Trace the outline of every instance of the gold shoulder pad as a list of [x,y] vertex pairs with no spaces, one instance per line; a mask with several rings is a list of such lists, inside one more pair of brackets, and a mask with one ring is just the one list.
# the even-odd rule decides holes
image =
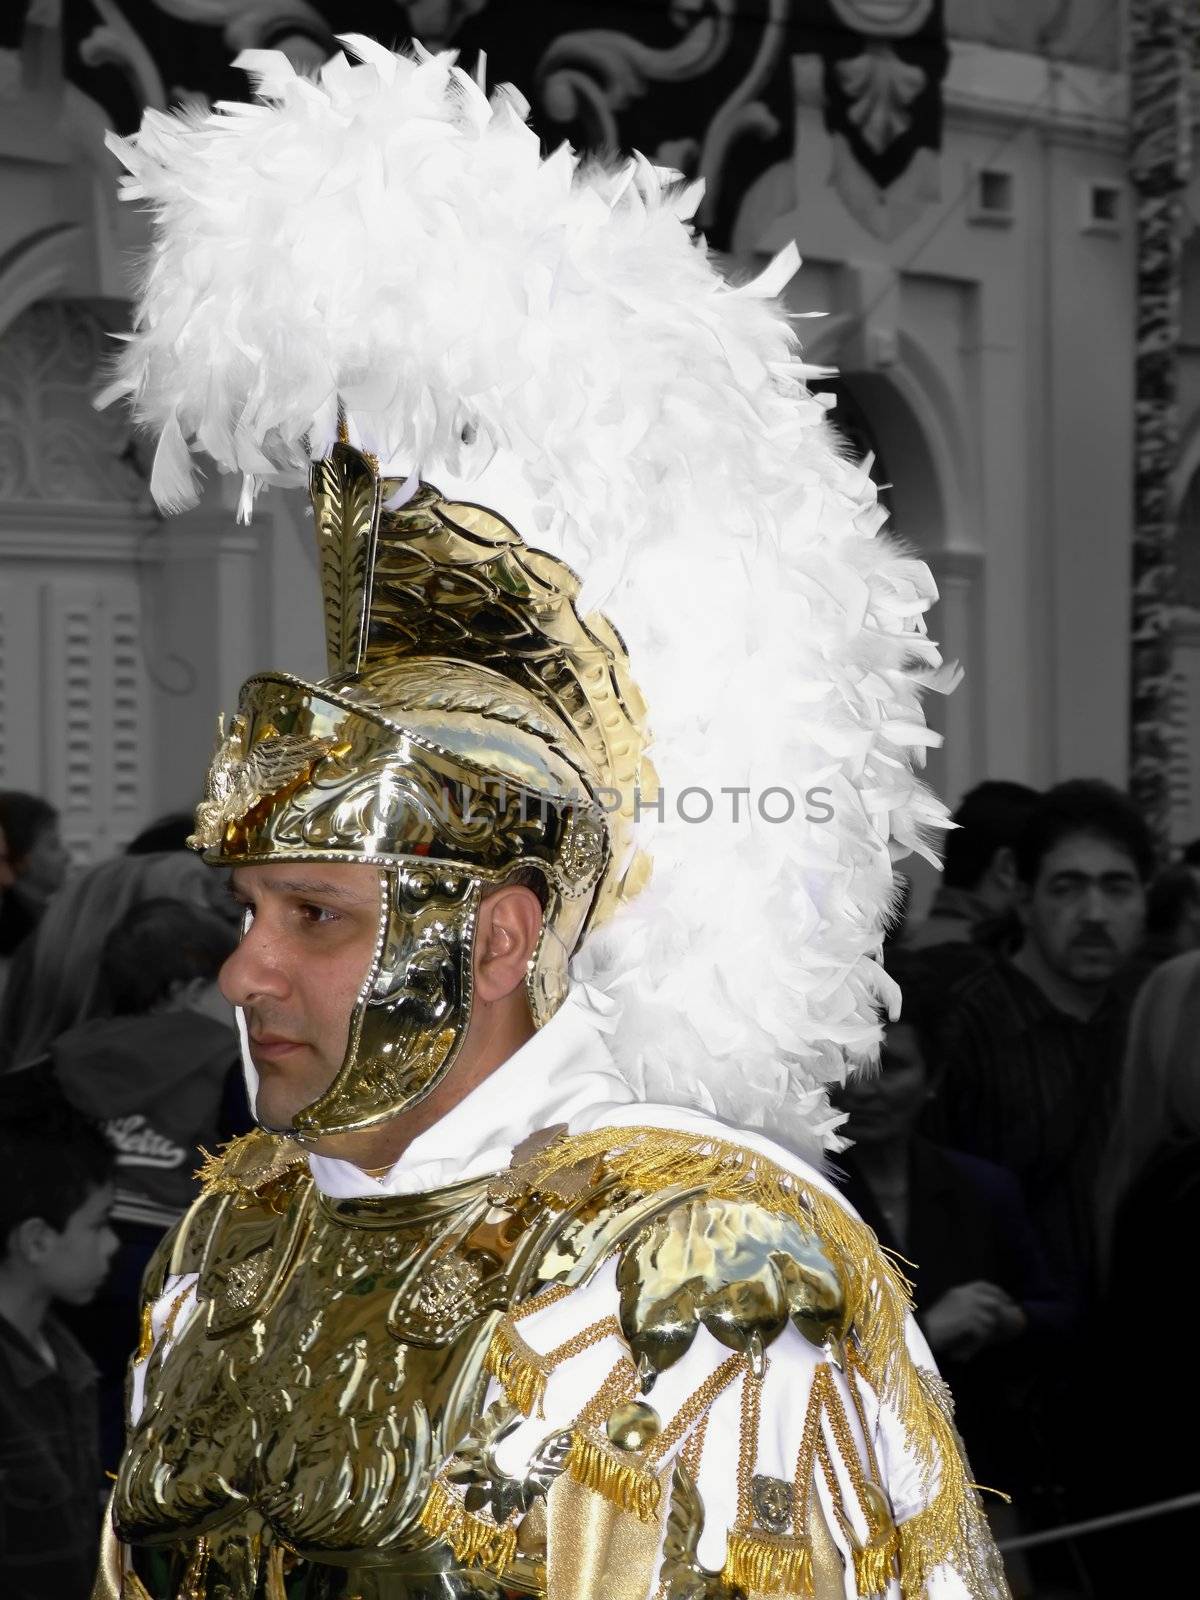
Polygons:
[[846,1297],[841,1279],[814,1233],[793,1217],[776,1214],[753,1202],[700,1195],[677,1202],[642,1228],[621,1251],[617,1269],[621,1328],[637,1362],[643,1390],[688,1350],[702,1325],[723,1345],[748,1357],[756,1374],[762,1373],[764,1348],[780,1335],[789,1320],[814,1345],[837,1348],[847,1330]]
[[205,1151],[205,1160],[197,1174],[205,1195],[258,1193],[298,1169],[307,1168],[307,1157],[301,1146],[293,1140],[255,1129],[225,1145],[214,1155]]

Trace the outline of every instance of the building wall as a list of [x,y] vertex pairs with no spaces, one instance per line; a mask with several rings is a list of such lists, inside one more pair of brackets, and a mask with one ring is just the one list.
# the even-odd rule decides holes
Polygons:
[[[1127,121],[1118,10],[1099,1],[1033,0],[1018,6],[947,0],[952,47],[941,158],[917,163],[880,206],[858,184],[825,128],[813,62],[795,60],[795,149],[744,195],[732,243],[740,265],[752,266],[794,238],[806,262],[790,292],[795,309],[825,314],[800,328],[810,358],[837,367],[889,474],[896,531],[930,560],[943,595],[930,626],[967,673],[956,695],[929,708],[948,741],[930,760],[930,776],[951,802],[987,775],[1044,784],[1084,772],[1124,782],[1126,768],[1133,343],[1133,212],[1124,174]],[[321,672],[319,610],[306,520],[299,497],[268,495],[250,530],[235,526],[229,485],[213,483],[196,513],[162,523],[146,501],[143,466],[117,495],[92,487],[90,500],[18,489],[0,473],[0,630],[0,729],[4,781],[39,788],[72,810],[73,842],[81,854],[102,853],[157,813],[192,803],[220,708],[232,709],[241,677],[268,663],[307,675]],[[101,112],[59,77],[51,30],[28,29],[19,79],[0,86],[0,372],[11,369],[29,308],[123,321],[129,256],[146,238],[138,211],[115,203],[116,161],[103,149]],[[50,613],[84,592],[137,633],[128,684],[92,706],[95,729],[127,692],[144,741],[135,794],[106,767],[84,802],[57,750],[70,703],[65,635]],[[1200,470],[1200,260],[1196,255],[1184,376],[1185,457]],[[1180,785],[1179,829],[1200,833],[1200,731],[1192,727]],[[131,450],[127,433],[75,406],[95,430],[84,453],[99,462]],[[1179,634],[1200,707],[1200,632]],[[119,645],[95,624],[90,662],[95,693],[101,656]],[[0,441],[37,427],[12,409],[0,412]],[[1097,184],[1111,217],[1093,216]]]
[[[1042,784],[1086,772],[1122,782],[1125,777],[1129,514],[1131,505],[1133,236],[1124,173],[1124,82],[1103,69],[1059,63],[984,45],[957,45],[946,86],[947,119],[940,170],[888,237],[872,230],[830,179],[838,158],[823,124],[817,84],[797,70],[798,127],[792,162],[763,176],[742,209],[735,244],[749,260],[795,239],[806,262],[792,289],[793,306],[827,319],[801,329],[810,358],[837,366],[869,421],[893,483],[894,529],[928,558],[944,592],[932,629],[965,667],[965,683],[939,716],[951,738],[932,768],[951,801],[985,775]],[[1099,224],[1090,217],[1096,183],[1116,198],[1116,220]]]

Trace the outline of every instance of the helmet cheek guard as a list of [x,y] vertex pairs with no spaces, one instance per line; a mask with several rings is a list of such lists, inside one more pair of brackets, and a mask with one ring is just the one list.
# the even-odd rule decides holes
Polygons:
[[296,1115],[292,1128],[302,1138],[371,1127],[424,1098],[450,1071],[462,1047],[472,1011],[474,943],[485,880],[450,864],[408,864],[381,870],[381,903],[379,932],[371,967],[351,1017],[347,1052],[337,1076],[324,1094]]

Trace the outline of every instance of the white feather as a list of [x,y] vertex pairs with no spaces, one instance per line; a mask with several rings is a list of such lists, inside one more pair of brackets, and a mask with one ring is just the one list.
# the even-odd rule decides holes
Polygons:
[[[803,1151],[837,1138],[823,1088],[872,1051],[894,992],[875,960],[892,896],[892,857],[928,848],[946,813],[913,774],[928,743],[918,692],[938,680],[940,659],[923,628],[935,592],[927,568],[879,535],[882,515],[867,470],[846,460],[798,353],[791,319],[773,302],[796,263],[786,251],[756,283],[730,290],[684,221],[698,198],[639,157],[610,170],[560,149],[544,160],[515,90],[487,96],[448,56],[403,57],[354,37],[314,82],[296,75],[282,56],[256,51],[242,58],[266,103],[146,118],[134,139],[109,141],[129,171],[124,193],[151,205],[158,223],[136,330],[121,356],[116,388],[163,438],[154,489],[169,506],[187,503],[183,440],[244,477],[247,502],[262,483],[297,483],[332,441],[339,398],[358,438],[389,464],[494,508],[585,576],[587,604],[603,608],[622,632],[648,703],[669,816],[642,822],[642,841],[657,863],[651,888],[588,942],[576,973],[621,1002],[614,1053],[640,1092],[765,1127]],[[816,787],[834,810],[831,822],[732,820],[724,788]],[[720,809],[703,825],[681,820],[674,806],[689,785],[711,791]]]

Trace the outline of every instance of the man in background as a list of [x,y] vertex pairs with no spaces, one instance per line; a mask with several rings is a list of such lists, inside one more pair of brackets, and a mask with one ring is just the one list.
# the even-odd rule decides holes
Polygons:
[[949,944],[992,943],[991,937],[1011,925],[1018,896],[1015,844],[1039,796],[1036,791],[1020,783],[989,779],[968,792],[953,815],[956,827],[948,833],[945,846],[944,876],[925,919],[906,931],[901,942],[906,951],[924,950]]
[[14,791],[0,792],[0,834],[4,842],[4,865],[0,880],[0,960],[6,973],[9,959],[36,926],[47,903],[64,882],[71,862],[61,836],[58,812],[50,803],[35,795]]
[[930,1132],[955,1148],[1004,1165],[1020,1179],[1043,1247],[1062,1288],[1079,1303],[1087,1297],[1092,1267],[1092,1197],[1109,1128],[1127,1021],[1126,1001],[1119,980],[1140,945],[1144,927],[1145,887],[1154,867],[1153,843],[1144,821],[1128,797],[1099,780],[1076,780],[1054,787],[1034,806],[1014,850],[1022,937],[1018,950],[963,980],[951,996],[941,1031],[942,1084],[930,1117]]

